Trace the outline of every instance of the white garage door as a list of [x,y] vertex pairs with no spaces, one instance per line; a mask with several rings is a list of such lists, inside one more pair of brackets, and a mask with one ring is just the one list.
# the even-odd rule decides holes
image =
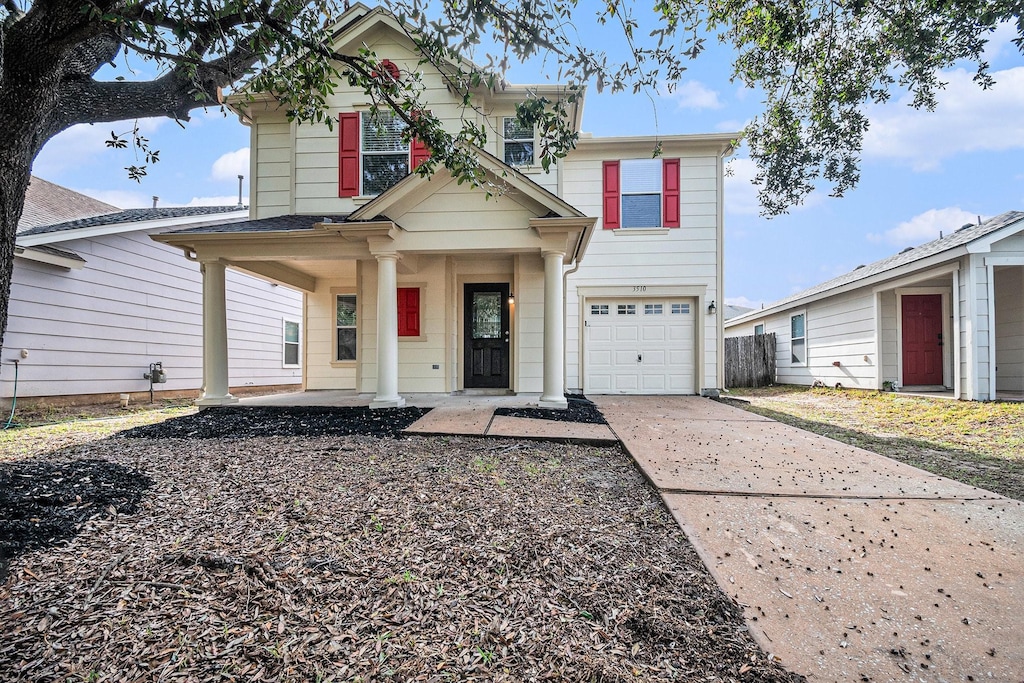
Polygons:
[[691,299],[644,299],[588,299],[585,308],[584,352],[585,356],[585,394],[695,394],[695,301]]

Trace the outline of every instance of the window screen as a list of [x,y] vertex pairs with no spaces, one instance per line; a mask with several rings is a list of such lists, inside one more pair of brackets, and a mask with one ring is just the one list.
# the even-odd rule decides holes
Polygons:
[[375,117],[368,113],[363,113],[361,117],[362,191],[363,195],[377,195],[394,185],[409,173],[409,146],[400,139],[406,124],[394,114],[382,113]]
[[662,226],[662,163],[660,159],[640,159],[620,161],[621,203],[621,225],[625,228],[633,227],[637,228],[658,227]]

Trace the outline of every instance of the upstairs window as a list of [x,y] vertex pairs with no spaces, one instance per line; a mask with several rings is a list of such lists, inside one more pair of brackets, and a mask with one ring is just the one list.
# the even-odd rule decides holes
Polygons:
[[362,195],[370,196],[378,195],[394,185],[409,173],[409,145],[402,141],[402,133],[406,126],[405,122],[393,113],[381,113],[375,117],[364,111],[361,116]]
[[431,155],[430,151],[423,142],[413,139],[411,144],[402,141],[402,134],[406,128],[405,120],[390,112],[380,112],[376,117],[368,112],[348,112],[339,114],[339,197],[372,196],[379,195],[400,181]]
[[680,227],[680,159],[628,159],[616,161],[604,161],[603,166],[603,226],[607,229]]
[[534,132],[532,127],[522,125],[516,117],[503,117],[504,162],[512,167],[523,166],[529,166],[534,164]]

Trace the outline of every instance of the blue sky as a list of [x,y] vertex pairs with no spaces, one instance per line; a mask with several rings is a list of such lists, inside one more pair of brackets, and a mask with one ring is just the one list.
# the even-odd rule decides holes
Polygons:
[[[946,86],[936,112],[919,112],[907,107],[902,97],[870,110],[872,126],[864,146],[860,186],[842,198],[830,198],[821,190],[787,215],[769,219],[760,218],[755,189],[749,182],[755,169],[742,148],[731,158],[732,175],[726,181],[725,301],[751,307],[774,301],[912,245],[920,244],[977,219],[1024,207],[1024,58],[1010,42],[1015,33],[1008,26],[994,33],[987,54],[997,85],[985,92],[972,83],[970,70],[952,69],[944,74]],[[185,129],[168,120],[144,120],[139,125],[161,157],[141,184],[128,180],[123,167],[138,162],[131,150],[110,150],[103,145],[113,131],[130,131],[131,123],[74,127],[49,142],[35,162],[34,174],[123,208],[151,206],[153,194],[160,197],[160,205],[233,204],[237,202],[238,174],[248,175],[248,130],[232,115],[212,110],[195,112]],[[600,136],[695,133],[736,131],[759,111],[760,95],[729,82],[729,54],[717,47],[697,60],[671,94],[667,89],[635,95],[588,92],[582,129]],[[554,69],[536,63],[513,66],[506,76],[514,84],[546,81]]]

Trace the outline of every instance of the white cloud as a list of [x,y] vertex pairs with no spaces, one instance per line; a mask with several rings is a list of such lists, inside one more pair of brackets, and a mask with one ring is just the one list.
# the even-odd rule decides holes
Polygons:
[[[758,187],[752,182],[757,172],[756,164],[750,158],[733,158],[726,162],[727,172],[732,173],[724,178],[724,207],[726,212],[734,214],[751,215],[758,215],[762,209],[758,196]],[[814,191],[805,198],[802,204],[789,208],[790,213],[798,212],[822,204],[825,197],[821,192]]]
[[227,153],[218,158],[213,164],[211,170],[211,177],[215,180],[237,180],[238,175],[248,176],[250,167],[250,149],[246,147],[235,151]]
[[743,296],[737,297],[725,297],[725,303],[729,305],[752,309],[761,308],[764,302],[760,300],[753,300]]
[[[238,195],[228,196],[223,196],[193,197],[185,206],[233,206],[238,204]],[[248,197],[243,196],[243,204],[248,206]]]
[[945,159],[961,153],[983,151],[999,151],[1024,148],[1024,70],[1024,66],[991,73],[997,84],[985,92],[972,79],[972,73],[962,69],[945,72],[941,77],[949,83],[938,95],[939,102],[934,112],[917,110],[907,106],[910,96],[904,96],[896,102],[871,108],[871,125],[864,139],[864,156],[889,159],[908,164],[916,171],[934,170]]
[[668,92],[661,93],[666,97],[675,101],[678,109],[719,109],[724,106],[719,99],[718,92],[710,89],[699,81],[690,80],[688,81],[674,84]]
[[958,207],[948,207],[940,209],[931,209],[915,216],[910,219],[883,233],[869,233],[866,238],[872,242],[879,243],[883,242],[896,246],[915,246],[938,238],[941,234],[949,234],[966,224],[977,222],[978,214],[968,212]]
[[[130,150],[112,150],[105,145],[106,140],[110,140],[112,131],[123,136],[130,133],[134,122],[115,122],[106,124],[80,124],[67,129],[50,140],[43,148],[33,164],[33,174],[45,178],[53,178],[68,169],[72,169],[85,164],[102,154],[111,154],[112,163],[127,165],[135,162],[134,153]],[[138,125],[141,134],[148,137],[165,123],[168,119],[157,118],[139,120]]]
[[757,196],[757,188],[752,182],[756,172],[756,165],[750,158],[735,158],[727,161],[727,169],[732,173],[724,178],[724,205],[727,212],[736,214],[753,215],[759,214],[761,206]]
[[104,190],[84,188],[74,188],[75,191],[88,196],[118,207],[122,209],[141,208],[148,208],[152,206],[152,196],[143,192],[128,191],[122,190]]

